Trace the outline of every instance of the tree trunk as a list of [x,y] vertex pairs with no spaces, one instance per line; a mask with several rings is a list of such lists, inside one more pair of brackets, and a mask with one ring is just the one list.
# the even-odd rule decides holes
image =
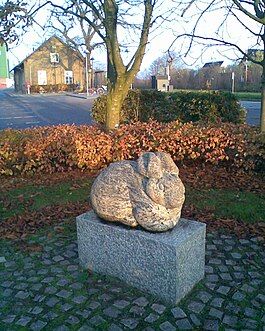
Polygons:
[[149,0],[144,1],[145,12],[144,13],[144,20],[142,26],[141,35],[138,46],[134,54],[128,64],[125,66],[121,55],[120,46],[117,33],[118,15],[118,2],[113,0],[103,0],[103,9],[105,16],[104,22],[103,22],[106,33],[106,37],[103,37],[106,44],[107,50],[108,91],[107,100],[106,128],[108,131],[113,130],[118,128],[120,123],[120,115],[123,102],[128,94],[129,88],[134,79],[135,76],[139,70],[145,51],[148,40],[149,31],[151,23],[152,14],[155,1]]
[[109,91],[107,97],[106,121],[106,130],[109,131],[113,130],[118,128],[120,123],[120,116],[123,103],[128,93],[130,85],[123,80],[119,81],[117,81]]
[[261,99],[261,106],[260,123],[260,128],[261,132],[265,132],[265,65],[263,65],[262,81],[261,84],[261,94],[262,92]]

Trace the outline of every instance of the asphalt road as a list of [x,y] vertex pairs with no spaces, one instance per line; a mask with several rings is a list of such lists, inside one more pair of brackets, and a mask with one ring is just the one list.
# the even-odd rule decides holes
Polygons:
[[91,108],[93,103],[94,97],[89,97],[89,99],[81,98],[73,96],[61,95],[16,95],[10,90],[0,90],[0,130],[7,128],[22,129],[37,126],[41,126],[65,124],[74,124],[78,125],[85,124],[92,124],[92,119],[90,113]]
[[240,101],[241,105],[247,110],[247,118],[246,120],[248,125],[255,125],[255,126],[259,125],[260,121],[260,117],[261,103],[260,101]]
[[[18,95],[7,89],[8,90],[0,90],[0,130],[8,128],[21,129],[37,126],[55,125],[64,124],[74,124],[78,125],[85,124],[90,124],[93,122],[91,117],[90,110],[93,103],[94,97],[89,97],[89,99],[73,96],[48,94],[50,95]],[[259,125],[260,115],[260,102],[254,101],[241,101],[241,105],[247,109],[247,123],[251,125]]]

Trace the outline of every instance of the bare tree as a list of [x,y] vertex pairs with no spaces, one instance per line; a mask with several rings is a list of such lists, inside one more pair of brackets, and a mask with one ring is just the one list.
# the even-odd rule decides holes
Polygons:
[[[76,16],[90,24],[105,44],[107,51],[107,66],[108,88],[107,103],[106,126],[107,130],[113,130],[119,126],[120,118],[120,113],[123,102],[135,77],[139,70],[144,56],[150,31],[154,24],[168,18],[171,12],[173,11],[172,6],[166,10],[163,17],[160,11],[156,18],[154,14],[155,7],[162,10],[159,6],[163,4],[163,0],[128,0],[124,1],[118,0],[71,0],[72,4],[68,6],[63,6],[53,3],[53,6],[62,10],[66,13]],[[137,40],[134,52],[130,60],[125,62],[122,55],[123,50],[126,45],[126,41],[122,40],[121,34],[125,34],[126,30],[131,35],[132,39]],[[82,3],[88,6],[102,25],[102,29],[98,27],[88,15],[80,15],[73,10],[75,3]],[[171,0],[171,5],[176,1]]]
[[35,22],[34,18],[37,12],[49,2],[40,3],[39,1],[29,4],[26,2],[22,2],[18,0],[11,1],[5,0],[0,5],[0,44],[4,44],[8,45],[18,40],[21,35],[21,31],[25,32],[28,27]]
[[169,52],[171,53],[166,53],[161,56],[160,56],[153,61],[149,67],[150,76],[151,75],[161,74],[163,75],[165,74],[165,70],[168,65],[170,65],[171,72],[173,70],[175,70],[183,66],[180,56],[174,52]]
[[[177,36],[170,48],[180,37],[188,37],[190,41],[186,52],[186,56],[195,42],[210,46],[225,46],[234,48],[241,58],[254,64],[261,66],[262,70],[261,84],[262,98],[261,107],[260,128],[263,133],[265,130],[265,55],[265,0],[227,0],[223,1],[217,0],[210,0],[205,2],[204,3],[204,9],[201,9],[197,17],[193,30],[189,33],[185,33]],[[244,50],[237,42],[233,42],[229,37],[229,33],[224,36],[224,30],[226,26],[231,27],[231,24],[228,20],[232,18],[241,25],[242,35],[250,34],[255,42],[251,46],[249,51]],[[198,33],[200,22],[202,22],[203,17],[217,10],[223,10],[223,20],[211,36],[209,31],[207,35],[202,35]],[[191,0],[183,12],[183,15],[187,15],[187,13],[194,5],[198,6],[198,3],[202,4],[201,0]],[[261,56],[256,56],[256,52],[250,51],[253,50],[259,49]]]
[[143,71],[138,73],[133,83],[133,87],[137,89],[151,89],[151,78],[150,71],[147,69],[146,69]]
[[[93,50],[104,45],[102,41],[94,41],[96,33],[95,28],[85,20],[82,18],[85,16],[89,18],[95,27],[100,30],[102,26],[101,27],[101,23],[93,11],[84,3],[79,2],[75,2],[71,9],[75,14],[71,14],[59,8],[52,9],[50,18],[45,28],[52,34],[56,34],[60,36],[71,48],[78,50],[80,55],[85,53],[85,56],[80,56],[83,61],[85,66],[85,57],[88,65],[87,70],[88,68],[88,81],[91,88],[92,86],[92,70],[93,70],[91,58],[93,59],[91,54]],[[69,6],[69,0],[68,3]]]

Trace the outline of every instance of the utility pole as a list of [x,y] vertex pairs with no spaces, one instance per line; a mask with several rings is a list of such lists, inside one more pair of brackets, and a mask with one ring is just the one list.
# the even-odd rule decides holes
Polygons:
[[248,64],[246,59],[245,64],[245,82],[247,85],[248,77]]
[[89,95],[88,90],[88,61],[87,56],[88,58],[88,54],[86,51],[85,56],[85,69],[86,85],[86,93],[87,99]]
[[232,72],[232,89],[231,90],[233,94],[235,91],[235,74],[236,73]]
[[93,63],[94,59],[93,56],[90,60],[91,66],[91,87],[93,90],[94,86],[94,80],[93,67]]

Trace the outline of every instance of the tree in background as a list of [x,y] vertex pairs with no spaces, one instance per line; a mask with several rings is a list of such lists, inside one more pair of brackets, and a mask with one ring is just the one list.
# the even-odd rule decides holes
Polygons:
[[0,5],[0,44],[11,44],[17,41],[21,35],[21,32],[25,33],[26,29],[35,22],[34,18],[37,12],[46,5],[48,1],[41,4],[40,2],[34,2],[30,4],[26,2],[22,2],[18,0],[14,1],[5,0]]
[[148,68],[143,71],[139,72],[135,78],[133,84],[133,88],[140,89],[151,89],[152,87],[151,80],[151,76]]
[[171,84],[175,87],[173,88],[182,89],[194,89],[198,88],[194,85],[194,82],[195,70],[190,69],[186,68],[177,68],[173,70],[172,69],[171,78]]
[[[186,37],[190,38],[189,45],[186,54],[189,53],[194,43],[198,42],[205,45],[211,46],[224,46],[233,47],[241,56],[241,58],[250,63],[260,66],[262,70],[261,83],[262,98],[261,107],[260,127],[262,132],[265,132],[265,50],[265,4],[264,0],[246,1],[248,0],[232,0],[220,1],[210,0],[205,2],[198,0],[191,0],[183,12],[183,16],[187,15],[187,12],[191,10],[194,5],[198,8],[199,3],[200,5],[200,9],[193,30],[189,33],[178,35],[172,44],[182,37]],[[224,29],[231,27],[231,19],[233,19],[241,25],[242,30],[241,34],[245,36],[250,33],[254,42],[250,49],[260,49],[262,57],[258,58],[250,51],[246,51],[240,47],[237,43],[232,42],[229,38],[229,32],[224,38]],[[212,31],[212,37],[208,31],[206,35],[198,34],[200,23],[205,24],[202,18],[208,15],[213,15],[224,10],[226,11],[220,16],[224,18],[217,29],[218,30]]]
[[[260,86],[262,74],[263,67],[262,66],[250,61],[249,62],[247,58],[245,58],[240,62],[240,67],[242,71],[241,77],[242,76],[241,82],[242,80],[244,83],[244,89],[247,91],[256,91],[258,86]],[[260,62],[262,62],[264,55],[264,53],[259,49],[248,49],[248,54],[256,60]]]
[[174,52],[170,52],[162,55],[157,58],[150,64],[149,68],[139,74],[136,78],[134,84],[135,87],[142,88],[151,88],[151,76],[158,75],[167,75],[167,68],[168,66],[170,77],[171,77],[170,82],[175,86],[174,81],[175,83],[175,78],[180,69],[183,67],[183,63],[178,55]]
[[22,3],[19,1],[5,1],[0,6],[0,44],[6,43],[5,44],[14,42],[17,38],[17,30],[23,28],[27,26],[31,23],[31,17],[29,16],[29,12],[27,8],[26,3]]
[[149,71],[150,75],[155,75],[159,74],[160,75],[164,75],[166,67],[170,64],[171,70],[181,67],[183,65],[179,56],[174,52],[170,52],[158,57],[153,61],[149,67]]
[[[232,73],[234,73],[235,81],[235,91],[241,91],[256,92],[260,90],[262,68],[258,65],[245,60],[236,61],[232,65],[224,66],[214,66],[203,67],[196,70],[185,67],[183,63],[179,59],[179,57],[175,56],[173,57],[178,60],[173,62],[170,74],[171,79],[170,81],[175,89],[192,89],[199,90],[203,89],[232,91]],[[134,87],[146,89],[147,88],[151,89],[151,75],[164,74],[167,61],[167,55],[162,55],[152,62],[148,69],[138,74],[134,83]],[[261,57],[258,50],[258,56],[255,57]],[[254,52],[252,49],[252,55]]]
[[[93,70],[91,58],[93,59],[91,54],[93,50],[104,45],[102,41],[95,41],[96,30],[95,27],[100,30],[102,26],[101,27],[101,23],[95,14],[87,4],[81,2],[81,1],[73,3],[72,7],[68,0],[67,4],[71,6],[71,10],[75,14],[69,13],[59,8],[55,8],[51,10],[51,15],[46,27],[50,33],[58,35],[72,48],[79,51],[79,54],[85,54],[85,56],[80,59],[84,61],[84,67],[87,60],[88,80],[90,87],[93,87],[92,79],[93,75],[92,70]],[[91,21],[94,24],[92,25],[82,18],[87,16]]]

